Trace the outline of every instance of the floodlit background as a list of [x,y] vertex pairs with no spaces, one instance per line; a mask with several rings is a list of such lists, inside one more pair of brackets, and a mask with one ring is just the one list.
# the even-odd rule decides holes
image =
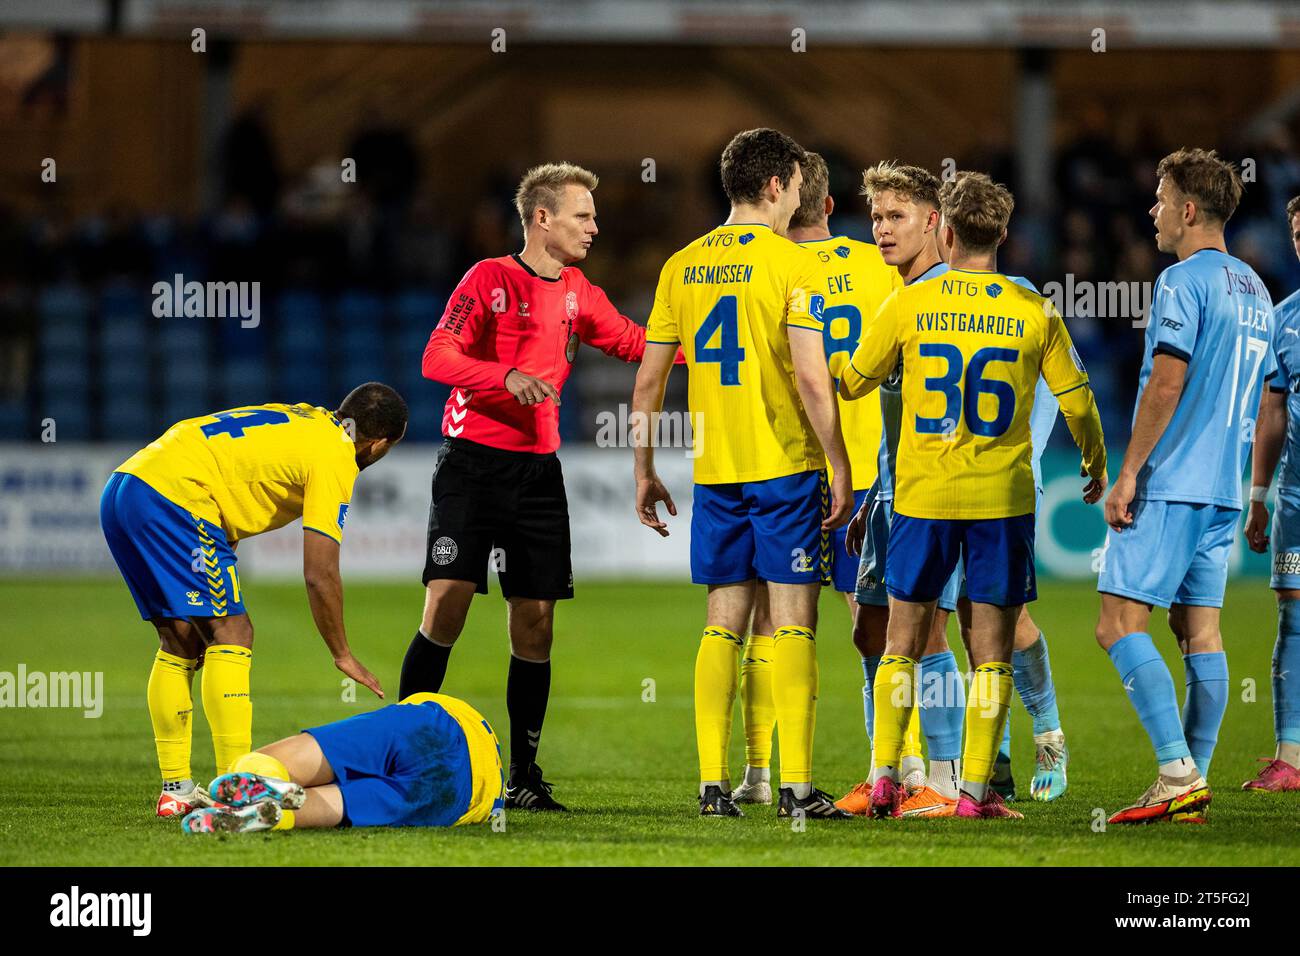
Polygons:
[[[353,384],[376,378],[398,387],[413,408],[408,447],[360,479],[344,552],[345,570],[415,581],[421,560],[429,471],[447,389],[420,378],[420,353],[452,286],[473,262],[522,248],[511,196],[521,172],[534,163],[566,158],[597,171],[600,235],[583,269],[626,315],[644,323],[658,270],[669,254],[726,216],[715,165],[722,146],[739,128],[774,125],[831,159],[835,232],[870,239],[859,171],[880,159],[989,171],[1018,198],[1001,268],[1062,290],[1062,308],[1092,375],[1113,453],[1123,453],[1141,356],[1143,292],[1172,260],[1156,252],[1149,217],[1157,158],[1182,144],[1216,147],[1248,171],[1246,197],[1228,229],[1230,249],[1253,264],[1279,301],[1300,283],[1282,209],[1299,190],[1300,11],[1287,4],[942,2],[560,2],[5,0],[0,18],[0,572],[74,573],[112,569],[98,529],[97,497],[106,473],[176,420],[240,404],[297,400],[334,407]],[[629,401],[634,370],[583,348],[565,392],[561,418],[579,576],[686,576],[686,513],[664,543],[632,519],[631,451],[594,444],[603,420]],[[1044,574],[1088,577],[1104,534],[1099,514],[1076,503],[1078,481],[1064,425],[1054,434],[1039,549]],[[156,318],[153,286],[183,280],[259,283],[257,324],[219,316]],[[301,544],[289,529],[241,548],[241,567],[294,573]],[[660,463],[679,501],[689,496],[689,460],[665,451]],[[1125,299],[1079,297],[1098,283],[1124,283]],[[1262,574],[1264,560],[1237,550],[1233,569]],[[680,408],[686,376],[677,373],[671,395]],[[356,182],[344,182],[344,161],[355,161]]]

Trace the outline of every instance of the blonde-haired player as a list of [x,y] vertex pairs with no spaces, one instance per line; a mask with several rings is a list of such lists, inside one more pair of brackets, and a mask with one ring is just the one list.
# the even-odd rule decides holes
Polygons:
[[[875,245],[832,233],[828,221],[834,210],[827,163],[818,153],[808,152],[801,168],[800,204],[792,216],[786,236],[814,254],[819,285],[815,293],[824,323],[823,344],[827,363],[836,382],[860,338],[864,321],[870,319],[900,280],[896,271],[886,264]],[[747,756],[744,778],[732,794],[737,803],[770,803],[769,765],[775,717],[771,694],[773,637],[764,582],[759,581],[751,633],[743,652],[739,687]],[[874,403],[839,400],[841,427],[852,468],[855,511],[868,499],[876,479],[877,452],[881,439],[881,415]],[[845,529],[835,530],[829,554],[818,558],[824,579],[845,595],[852,622],[857,619],[858,606],[853,599],[859,561],[845,549]],[[921,763],[919,733],[910,735],[911,758]]]
[[966,705],[960,796],[949,815],[974,818],[1019,817],[988,787],[1011,696],[1015,625],[1024,604],[1036,597],[1033,557],[1034,491],[1029,423],[1040,373],[1057,396],[1092,480],[1084,488],[1084,501],[1098,501],[1106,483],[1106,458],[1101,426],[1088,381],[1063,321],[1050,302],[995,271],[997,247],[1004,241],[1013,201],[1009,192],[980,173],[961,173],[941,197],[941,228],[950,253],[948,273],[893,293],[868,328],[841,381],[842,394],[861,397],[880,385],[902,359],[902,430],[897,462],[897,488],[885,584],[892,601],[885,653],[877,674],[871,808],[874,816],[896,816],[900,813],[899,750],[914,701],[910,694],[894,694],[897,685],[914,686],[917,659],[929,639],[937,599],[959,561],[964,562],[972,616],[970,654],[975,677]]

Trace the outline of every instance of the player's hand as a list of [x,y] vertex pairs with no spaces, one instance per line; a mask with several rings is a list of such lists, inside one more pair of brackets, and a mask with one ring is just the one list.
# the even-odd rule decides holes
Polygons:
[[859,556],[866,536],[867,518],[871,503],[870,499],[864,501],[863,505],[854,515],[847,526],[845,544],[847,554],[854,557]]
[[[1083,499],[1086,504],[1093,504],[1100,500],[1104,492],[1107,485],[1107,476],[1104,474],[1098,478],[1092,479],[1083,487]],[[1086,469],[1081,467],[1080,474],[1081,477],[1088,477]]]
[[642,524],[653,529],[662,537],[669,536],[666,522],[660,519],[657,510],[657,502],[664,502],[669,515],[677,516],[677,510],[666,488],[656,474],[647,478],[638,478],[636,484],[636,507],[638,518]]
[[822,532],[829,532],[846,525],[852,516],[853,502],[853,492],[850,480],[845,475],[837,473],[831,483],[831,510],[821,525]]
[[1122,472],[1112,487],[1105,503],[1105,518],[1108,526],[1119,532],[1133,524],[1133,517],[1129,509],[1136,492],[1136,483],[1134,478]]
[[548,382],[543,379],[528,375],[513,368],[507,375],[504,382],[506,389],[523,405],[534,405],[542,403],[549,397],[557,406],[561,405],[559,391]]
[[365,686],[377,695],[380,699],[384,699],[385,695],[378,679],[350,653],[334,660],[335,666],[348,677]]
[[1257,553],[1264,553],[1268,548],[1270,540],[1268,532],[1269,526],[1269,516],[1266,504],[1262,502],[1250,502],[1248,515],[1244,530],[1245,538],[1251,550]]

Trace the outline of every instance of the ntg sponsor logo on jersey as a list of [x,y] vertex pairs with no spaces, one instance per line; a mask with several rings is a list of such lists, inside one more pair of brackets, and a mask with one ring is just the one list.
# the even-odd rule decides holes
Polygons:
[[160,318],[192,317],[197,318],[239,318],[242,328],[256,328],[260,323],[260,282],[214,282],[186,281],[182,274],[176,273],[171,283],[160,281],[154,284],[151,290],[154,296],[152,311],[154,316]]

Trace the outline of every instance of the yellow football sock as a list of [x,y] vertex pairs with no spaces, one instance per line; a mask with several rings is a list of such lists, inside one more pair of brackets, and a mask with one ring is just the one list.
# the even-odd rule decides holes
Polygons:
[[921,724],[920,719],[921,710],[920,706],[914,706],[911,711],[904,735],[900,756],[901,758],[922,756]]
[[696,661],[694,690],[696,732],[701,782],[729,781],[728,751],[733,718],[732,714],[738,679],[738,663],[743,641],[736,633],[719,627],[706,627],[702,635]]
[[916,661],[906,656],[885,654],[881,659],[872,688],[875,718],[872,737],[873,751],[873,767],[886,767],[899,768],[905,734],[915,709],[914,684]]
[[774,655],[772,693],[779,731],[780,781],[782,785],[808,783],[812,782],[812,759],[819,674],[816,659],[816,648],[813,631],[807,627],[785,626],[776,629],[774,636]]
[[158,761],[163,782],[191,779],[192,683],[197,661],[171,654],[160,649],[156,654],[147,685],[147,702],[153,728]]
[[274,825],[271,830],[286,830],[293,829],[295,825],[295,811],[288,809],[281,809],[281,820]]
[[1013,691],[1013,672],[1011,663],[993,662],[975,667],[965,710],[965,739],[961,768],[963,780],[986,785],[991,777],[994,761],[1001,742]]
[[769,767],[776,716],[772,694],[772,675],[774,655],[774,640],[772,636],[751,635],[745,646],[740,668],[739,686],[744,729],[746,737],[746,760],[749,767],[764,768]]
[[218,774],[226,772],[235,760],[251,750],[252,707],[250,693],[251,650],[236,645],[214,644],[206,650],[201,691],[204,710],[211,731]]

